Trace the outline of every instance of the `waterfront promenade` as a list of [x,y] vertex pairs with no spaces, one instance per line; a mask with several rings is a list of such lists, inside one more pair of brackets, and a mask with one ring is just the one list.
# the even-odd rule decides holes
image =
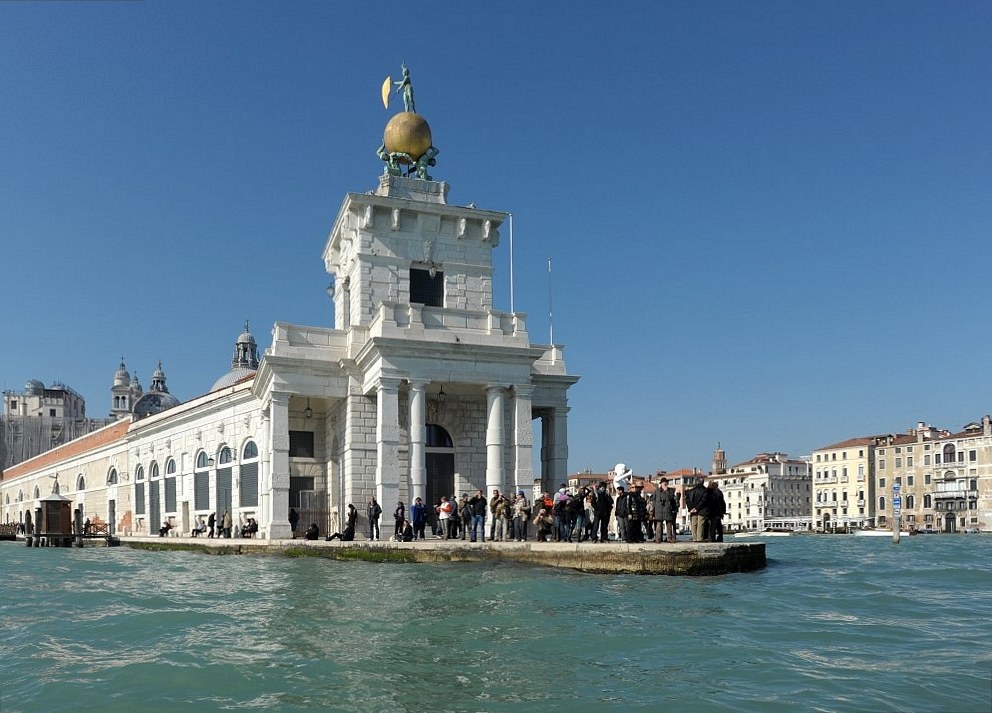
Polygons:
[[232,554],[281,555],[295,557],[319,557],[338,560],[415,563],[460,562],[508,562],[569,569],[591,573],[618,573],[664,575],[710,576],[759,570],[766,566],[765,544],[759,542],[737,543],[701,543],[683,542],[671,544],[512,542],[471,543],[459,540],[424,540],[415,542],[369,541],[348,542],[298,539],[272,540],[236,538],[140,537],[120,537],[121,546],[154,551],[181,550],[219,555]]

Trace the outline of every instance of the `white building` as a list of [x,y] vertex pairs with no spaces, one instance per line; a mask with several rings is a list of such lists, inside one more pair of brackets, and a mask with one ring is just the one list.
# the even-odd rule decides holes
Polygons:
[[724,495],[728,511],[723,520],[725,528],[732,530],[761,530],[772,527],[808,530],[811,525],[810,511],[811,493],[810,463],[804,459],[791,459],[784,453],[775,452],[758,454],[749,460],[730,467],[722,474],[709,476],[708,480],[717,480]]
[[[388,513],[398,500],[409,504],[416,496],[433,503],[441,496],[483,488],[547,489],[567,479],[567,389],[579,379],[567,372],[561,346],[531,344],[523,314],[494,310],[492,252],[498,246],[505,213],[447,204],[447,183],[383,174],[375,191],[346,195],[322,252],[326,269],[334,277],[336,328],[277,322],[261,362],[250,363],[255,339],[246,331],[239,337],[231,369],[209,393],[180,405],[168,394],[160,368],[150,390],[132,404],[132,417],[7,470],[0,485],[3,520],[18,521],[50,490],[51,478],[57,474],[65,494],[89,516],[107,520],[119,531],[154,534],[165,519],[187,534],[196,518],[230,511],[236,524],[254,516],[264,538],[289,537],[288,509],[300,510],[302,526],[314,521],[325,531],[345,504],[353,502],[363,515],[367,498],[374,495]],[[533,454],[535,418],[541,427],[541,454]],[[122,374],[116,394],[125,397]]]

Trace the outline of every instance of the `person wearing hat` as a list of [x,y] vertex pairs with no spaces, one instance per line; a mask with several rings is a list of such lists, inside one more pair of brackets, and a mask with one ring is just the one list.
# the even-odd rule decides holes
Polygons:
[[701,478],[694,486],[685,493],[685,505],[688,511],[693,542],[701,542],[708,541],[708,525],[711,501],[710,494]]
[[662,477],[653,495],[654,505],[654,516],[656,521],[655,542],[660,543],[665,540],[670,543],[676,542],[676,522],[679,506],[679,494],[669,487],[669,482],[667,478]]

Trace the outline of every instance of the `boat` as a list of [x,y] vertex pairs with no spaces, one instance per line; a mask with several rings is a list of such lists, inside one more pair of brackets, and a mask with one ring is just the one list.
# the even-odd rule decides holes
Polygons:
[[739,538],[762,537],[776,537],[791,536],[795,533],[793,530],[785,528],[766,528],[765,530],[757,531],[744,531],[735,533],[734,537]]
[[[853,534],[856,536],[869,537],[886,537],[893,538],[893,531],[886,529],[862,529],[860,530],[855,530]],[[909,536],[912,534],[908,531],[900,531],[899,536]]]

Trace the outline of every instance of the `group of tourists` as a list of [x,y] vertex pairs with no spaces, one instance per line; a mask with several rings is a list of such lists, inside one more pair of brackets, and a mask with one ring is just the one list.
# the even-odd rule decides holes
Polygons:
[[[612,490],[604,480],[593,487],[583,486],[573,491],[563,484],[555,493],[545,492],[531,504],[522,489],[508,494],[494,488],[489,499],[481,489],[471,496],[464,492],[459,498],[442,496],[431,506],[418,496],[409,508],[400,500],[393,511],[394,525],[391,540],[408,542],[427,539],[428,527],[433,538],[477,542],[519,542],[533,540],[540,542],[580,542],[675,543],[679,530],[678,519],[680,507],[687,510],[692,542],[723,542],[722,519],[726,512],[725,500],[716,481],[700,482],[682,494],[669,485],[667,478],[662,478],[651,493],[644,495],[644,484],[615,481]],[[384,511],[374,496],[369,496],[366,509],[369,542],[381,539],[380,519]],[[326,536],[326,540],[354,541],[359,513],[353,504],[348,504],[342,530]],[[313,523],[304,534],[305,539],[319,539],[319,528]],[[290,524],[295,534],[299,516],[293,508],[290,512]]]

